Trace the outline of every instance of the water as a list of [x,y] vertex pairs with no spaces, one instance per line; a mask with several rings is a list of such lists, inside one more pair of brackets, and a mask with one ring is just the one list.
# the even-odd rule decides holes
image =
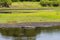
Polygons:
[[57,31],[55,30],[49,33],[50,32],[43,32],[43,31],[39,34],[37,35],[36,40],[60,40],[60,31]]
[[49,27],[45,28],[32,28],[28,29],[24,28],[0,28],[0,40],[60,40],[60,27]]

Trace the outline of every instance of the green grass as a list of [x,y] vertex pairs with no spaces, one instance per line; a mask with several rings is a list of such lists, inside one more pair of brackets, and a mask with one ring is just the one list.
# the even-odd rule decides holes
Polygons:
[[13,9],[14,7],[17,8],[17,7],[20,8],[40,8],[41,6],[40,7],[40,2],[13,2],[12,5]]
[[[10,11],[14,12],[11,14],[2,14],[1,12],[0,17],[0,23],[10,23],[8,22],[14,23],[12,22],[16,23],[14,22],[18,23],[25,22],[60,22],[60,7],[52,7],[50,8],[53,9],[55,10],[14,10],[15,11],[9,10]],[[40,2],[16,2],[12,3],[11,10],[13,7],[13,9],[18,8],[21,9],[19,8],[24,8],[22,9],[27,8],[43,8],[39,3]],[[11,8],[0,8],[0,11],[2,9],[7,9],[4,11],[6,11]],[[44,9],[45,8],[47,7],[44,7]],[[19,13],[16,12],[21,12]],[[27,12],[32,12],[30,13]],[[49,9],[50,7],[48,7]],[[3,11],[4,10],[2,10],[2,11]]]
[[19,13],[7,14],[0,14],[0,23],[7,23],[12,22],[12,24],[14,20],[16,23],[27,22],[60,22],[60,12],[55,10],[38,10],[37,12],[33,13]]
[[[43,8],[40,4],[40,2],[27,2],[23,1],[25,2],[13,2],[11,6],[13,8]],[[54,8],[53,6],[49,7],[49,6],[44,7],[46,8],[46,7],[50,8]],[[56,8],[58,7],[54,7]],[[59,5],[59,7],[60,7],[60,6]]]

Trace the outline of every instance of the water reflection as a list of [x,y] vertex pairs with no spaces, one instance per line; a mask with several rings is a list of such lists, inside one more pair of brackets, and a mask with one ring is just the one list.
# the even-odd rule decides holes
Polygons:
[[[9,37],[9,40],[10,40],[10,37],[12,37],[11,40],[35,40],[35,37],[37,33],[35,29],[31,29],[19,28],[0,28],[1,35],[4,36],[5,36],[5,38]],[[3,36],[2,38],[4,39]]]
[[41,28],[29,28],[31,29],[27,28],[29,29],[23,28],[0,28],[0,40],[59,40],[60,38],[60,27],[49,27],[45,28],[43,27]]

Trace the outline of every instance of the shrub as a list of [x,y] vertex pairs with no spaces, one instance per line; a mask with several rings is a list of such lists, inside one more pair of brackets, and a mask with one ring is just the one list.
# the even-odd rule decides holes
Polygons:
[[52,6],[56,7],[60,5],[60,0],[41,0],[40,3],[43,7],[43,4],[48,6]]
[[0,0],[0,6],[5,7],[9,7],[10,4],[11,6],[12,1],[10,0]]

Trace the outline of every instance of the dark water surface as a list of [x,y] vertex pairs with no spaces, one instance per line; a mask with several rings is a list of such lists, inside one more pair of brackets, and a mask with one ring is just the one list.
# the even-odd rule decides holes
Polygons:
[[60,27],[44,27],[46,28],[42,27],[38,27],[40,28],[0,28],[0,40],[60,40]]

